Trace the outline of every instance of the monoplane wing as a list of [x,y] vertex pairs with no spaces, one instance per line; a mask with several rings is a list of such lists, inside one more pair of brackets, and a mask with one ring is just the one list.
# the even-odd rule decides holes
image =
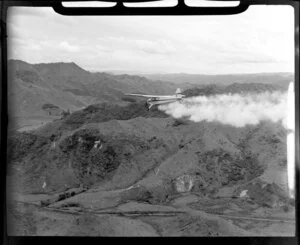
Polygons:
[[185,96],[181,94],[181,90],[178,88],[175,93],[174,95],[154,95],[140,94],[132,93],[128,94],[130,93],[124,94],[127,95],[141,97],[154,99],[155,100],[159,100],[176,99],[181,98],[185,97]]
[[126,94],[124,95],[128,95],[140,97],[151,98],[156,98],[161,96],[150,95],[136,94]]

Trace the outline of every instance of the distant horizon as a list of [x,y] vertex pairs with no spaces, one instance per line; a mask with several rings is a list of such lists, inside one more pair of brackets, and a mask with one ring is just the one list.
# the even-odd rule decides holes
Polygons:
[[223,73],[219,74],[215,73],[216,74],[200,73],[188,73],[184,72],[170,73],[164,73],[154,72],[152,73],[140,71],[126,71],[121,69],[111,70],[89,70],[81,66],[75,62],[73,61],[66,61],[48,62],[44,62],[32,63],[24,60],[18,59],[8,59],[8,61],[19,61],[24,62],[31,65],[48,64],[57,64],[61,63],[66,64],[72,64],[72,63],[85,70],[92,73],[111,73],[114,75],[138,75],[136,76],[145,75],[195,75],[212,76],[216,76],[237,75],[245,75],[266,74],[294,74],[294,72],[283,71],[273,72],[261,72],[241,73]]

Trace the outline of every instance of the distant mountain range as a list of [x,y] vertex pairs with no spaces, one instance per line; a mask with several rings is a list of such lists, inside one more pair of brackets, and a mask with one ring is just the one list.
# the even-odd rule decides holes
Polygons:
[[[290,81],[293,80],[293,74],[289,73],[284,73],[232,75],[204,75],[182,74],[148,75],[142,76],[123,74],[116,75],[98,72],[94,73],[85,70],[74,63],[65,63],[61,62],[55,63],[30,64],[20,60],[9,60],[8,65],[8,73],[9,85],[8,83],[9,112],[10,118],[23,118],[30,119],[34,118],[38,120],[47,118],[49,120],[61,115],[63,111],[68,111],[72,112],[86,107],[92,104],[97,104],[106,102],[118,105],[126,105],[131,101],[124,99],[124,93],[136,93],[157,94],[161,95],[168,94],[173,94],[176,88],[179,87],[185,91],[184,93],[191,96],[198,95],[208,95],[212,93],[251,91],[286,89]],[[19,126],[29,124],[19,120]]]
[[179,84],[190,83],[200,85],[198,84],[204,85],[213,84],[225,86],[234,83],[257,83],[277,85],[282,87],[287,88],[289,82],[294,80],[294,73],[281,73],[265,73],[243,74],[213,75],[191,74],[182,73],[172,74],[146,74],[143,75],[149,79],[156,80],[167,81]]

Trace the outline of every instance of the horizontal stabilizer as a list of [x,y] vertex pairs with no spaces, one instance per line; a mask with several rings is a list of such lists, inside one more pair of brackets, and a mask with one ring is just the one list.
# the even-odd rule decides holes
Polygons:
[[177,94],[181,94],[182,92],[180,88],[177,88],[175,93]]

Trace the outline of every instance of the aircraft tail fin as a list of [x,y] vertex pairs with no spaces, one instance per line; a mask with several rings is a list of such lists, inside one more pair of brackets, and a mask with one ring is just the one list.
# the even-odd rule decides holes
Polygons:
[[180,88],[177,88],[175,94],[181,94],[182,92]]

